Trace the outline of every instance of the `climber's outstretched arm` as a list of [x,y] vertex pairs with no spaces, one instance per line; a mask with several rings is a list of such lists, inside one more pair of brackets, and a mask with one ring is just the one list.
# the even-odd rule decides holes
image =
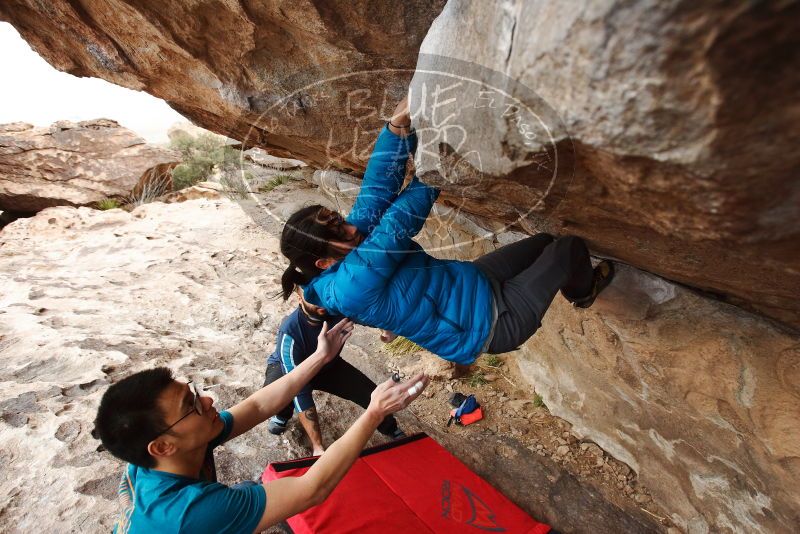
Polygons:
[[386,125],[382,128],[371,154],[357,199],[347,219],[347,223],[355,226],[363,236],[367,237],[378,224],[386,210],[396,199],[401,189],[406,173],[406,164],[409,155],[414,153],[416,146],[416,137],[409,128],[408,105],[403,101],[397,107],[389,122],[397,126]]

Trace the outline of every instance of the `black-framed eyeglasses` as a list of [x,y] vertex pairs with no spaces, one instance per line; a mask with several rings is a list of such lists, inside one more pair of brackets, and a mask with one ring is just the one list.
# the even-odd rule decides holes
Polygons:
[[199,415],[203,415],[204,411],[201,400],[201,387],[196,383],[190,380],[187,384],[190,388],[193,395],[192,404],[192,410],[191,410],[158,434],[159,436],[167,432],[187,417],[193,413],[197,413]]

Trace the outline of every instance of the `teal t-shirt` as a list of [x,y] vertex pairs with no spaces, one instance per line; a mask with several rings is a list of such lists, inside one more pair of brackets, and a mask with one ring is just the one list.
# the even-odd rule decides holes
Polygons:
[[223,410],[219,415],[225,425],[219,436],[209,444],[199,479],[172,474],[128,464],[120,482],[119,492],[124,509],[114,529],[115,534],[140,534],[196,532],[223,533],[253,533],[266,507],[266,495],[262,485],[252,482],[228,486],[217,482],[213,454],[213,449],[224,442],[230,434],[233,426],[233,415]]

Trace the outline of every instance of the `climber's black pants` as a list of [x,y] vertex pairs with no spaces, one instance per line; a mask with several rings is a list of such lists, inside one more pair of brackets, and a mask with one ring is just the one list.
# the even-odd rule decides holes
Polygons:
[[[352,365],[339,356],[323,367],[309,382],[309,387],[313,390],[323,391],[355,403],[365,409],[369,406],[372,391],[378,386],[357,368]],[[280,363],[269,363],[265,373],[265,386],[284,376]],[[391,414],[386,416],[376,430],[385,435],[391,435],[398,427],[396,419]],[[292,417],[294,410],[293,404],[291,402],[277,414],[282,420],[287,421]]]
[[555,239],[550,234],[538,234],[505,246],[478,259],[474,263],[492,282],[498,315],[494,333],[488,348],[489,353],[501,353],[514,350],[534,334],[540,326],[545,313],[559,290],[570,301],[587,296],[592,288],[593,271],[588,250],[583,240],[572,235]]

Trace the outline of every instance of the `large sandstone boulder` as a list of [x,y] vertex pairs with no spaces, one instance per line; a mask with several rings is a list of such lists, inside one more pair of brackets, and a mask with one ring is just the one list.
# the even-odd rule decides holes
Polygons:
[[631,466],[652,491],[654,499],[670,511],[670,518],[689,533],[722,532],[791,532],[797,527],[800,501],[797,485],[800,473],[800,339],[744,311],[633,268],[622,266],[614,283],[589,311],[577,311],[559,297],[546,315],[543,328],[517,353],[521,372],[535,386],[553,412],[573,423],[575,432],[594,441]]
[[[675,522],[689,531],[793,531],[797,526],[798,341],[797,333],[719,301],[726,300],[776,319],[795,329],[800,325],[800,271],[798,179],[798,59],[798,2],[576,2],[569,5],[539,0],[450,1],[422,45],[421,67],[449,70],[429,54],[456,58],[469,83],[422,103],[421,77],[412,86],[421,143],[419,173],[446,190],[436,214],[445,223],[433,231],[437,254],[470,256],[491,245],[519,237],[507,230],[571,232],[588,238],[595,253],[622,259],[639,269],[622,269],[613,290],[590,311],[573,311],[557,300],[536,337],[517,354],[522,374],[542,393],[550,408],[571,420],[584,435],[617,452],[646,479]],[[343,170],[362,171],[377,129],[410,78],[419,43],[442,4],[386,2],[266,3],[246,10],[238,4],[128,1],[123,8],[96,3],[13,1],[0,5],[0,18],[11,21],[34,48],[57,68],[82,76],[96,76],[159,96],[197,124],[273,153]],[[500,88],[504,98],[520,100],[543,121],[523,130],[525,117],[505,107],[502,114],[484,112]],[[460,127],[443,139],[433,107],[437,105],[439,121],[456,111]],[[347,185],[340,175],[319,173],[318,180]],[[471,112],[458,105],[472,95]],[[484,85],[476,95],[473,79]]]
[[363,101],[377,102],[384,115],[390,112],[410,81],[421,40],[446,0],[325,0],[273,0],[266,2],[244,3],[203,0],[198,2],[134,0],[123,5],[105,0],[93,2],[14,0],[0,4],[0,20],[10,21],[33,48],[57,69],[79,76],[98,77],[135,90],[144,90],[158,97],[199,126],[261,148],[279,157],[293,157],[325,166],[335,153],[340,166],[356,169],[364,168],[366,156],[355,148],[368,145],[374,135],[370,131],[381,124],[377,112],[359,104]]
[[150,145],[133,132],[108,119],[77,122],[60,121],[47,128],[35,128],[29,124],[17,123],[0,125],[0,209],[18,213],[35,213],[47,207],[62,205],[82,206],[92,204],[109,197],[123,198],[129,196],[140,181],[152,176],[169,176],[171,168],[181,157],[176,152]]
[[[548,188],[549,148],[525,146],[516,116],[473,114],[459,118],[472,143],[480,144],[482,179],[476,182],[453,169],[441,201],[530,231],[536,227],[588,237],[595,251],[618,258],[668,278],[703,289],[797,327],[800,323],[800,292],[797,183],[798,151],[791,140],[798,137],[797,95],[797,3],[724,3],[702,5],[686,0],[562,4],[543,0],[495,0],[476,2],[451,1],[427,37],[422,52],[461,59],[481,66],[490,90],[501,84],[512,98],[528,100],[526,86],[550,106],[546,120],[553,128],[550,149],[558,149],[560,166],[556,189]],[[0,19],[11,21],[33,48],[58,69],[80,76],[94,76],[158,96],[197,124],[278,156],[362,172],[374,135],[409,81],[420,43],[444,1],[272,2],[249,6],[211,2],[127,2],[123,7],[103,1],[89,2],[14,0],[0,4]],[[467,144],[449,151],[459,158],[472,150]],[[501,73],[507,84],[486,75],[485,67]]]
[[423,151],[418,155],[418,173],[442,185],[447,201],[471,212],[526,228],[576,234],[588,239],[594,251],[682,283],[692,285],[796,327],[800,326],[800,195],[800,149],[795,141],[800,135],[800,109],[796,104],[800,88],[800,40],[794,26],[800,18],[800,3],[716,3],[712,5],[680,0],[625,3],[582,1],[569,5],[545,0],[515,0],[484,2],[450,0],[426,37],[412,92]]
[[538,389],[554,412],[571,421],[584,436],[615,452],[641,474],[677,524],[690,532],[788,532],[797,528],[800,497],[797,488],[799,457],[800,337],[770,322],[709,298],[715,296],[779,319],[795,328],[800,325],[800,201],[800,151],[794,141],[800,133],[798,38],[793,26],[800,15],[800,4],[656,2],[580,2],[568,9],[561,3],[542,1],[473,2],[450,0],[423,43],[418,72],[410,88],[422,147],[417,158],[417,173],[442,186],[453,206],[522,228],[583,235],[596,252],[710,292],[705,296],[639,270],[621,266],[618,280],[591,311],[575,311],[558,298],[540,330],[518,354],[521,373]]

